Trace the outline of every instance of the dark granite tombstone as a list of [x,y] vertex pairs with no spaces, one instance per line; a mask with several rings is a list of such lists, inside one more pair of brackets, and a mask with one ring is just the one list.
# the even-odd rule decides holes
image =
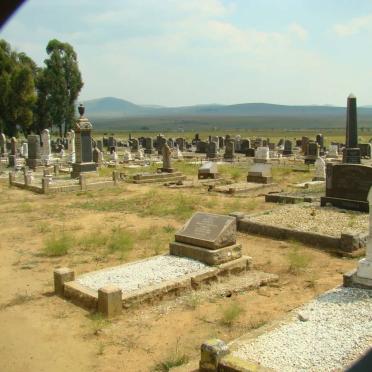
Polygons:
[[220,149],[224,148],[225,145],[225,141],[224,137],[219,136],[218,139],[219,137],[219,147]]
[[111,147],[116,147],[117,144],[115,138],[112,136],[111,135],[108,139],[108,143],[107,145],[108,149],[113,148]]
[[145,149],[144,152],[147,154],[154,154],[153,139],[151,137],[147,137],[146,139],[145,137],[145,147],[144,145]]
[[304,136],[303,135],[301,142],[301,149],[302,153],[306,156],[307,154],[309,139],[308,137]]
[[312,141],[307,144],[307,149],[305,159],[305,164],[314,164],[316,160],[320,155],[320,149],[318,143]]
[[131,140],[131,152],[138,152],[139,148],[139,143],[138,139],[134,138],[132,139]]
[[231,140],[227,140],[226,143],[224,155],[224,159],[227,160],[233,160],[235,157],[235,143],[234,141],[230,139]]
[[292,141],[288,140],[285,140],[284,145],[283,155],[292,155],[293,151],[292,153]]
[[248,157],[255,157],[255,149],[253,148],[249,148],[248,150],[247,148],[246,155]]
[[352,94],[350,94],[347,100],[347,112],[346,135],[346,147],[343,152],[343,163],[356,164],[361,164],[360,153],[360,149],[356,146],[358,146],[357,118],[357,112],[356,97]]
[[203,141],[198,141],[196,144],[196,151],[194,152],[199,153],[205,153],[206,155],[208,147],[208,143]]
[[316,143],[318,143],[318,146],[319,144],[321,151],[324,147],[324,138],[322,134],[317,134],[316,137]]
[[241,142],[241,152],[244,154],[246,154],[249,148],[250,149],[251,147],[251,141],[248,139],[243,139]]
[[369,143],[366,143],[362,144],[358,144],[358,148],[360,149],[360,154],[361,158],[365,158],[370,159],[371,157],[371,152],[372,154],[371,147],[372,145]]
[[217,158],[217,144],[215,142],[211,142],[207,144],[207,156],[209,159],[213,159]]
[[358,164],[336,164],[328,163],[326,167],[326,193],[325,197],[321,197],[321,206],[324,206],[329,203],[336,207],[347,209],[369,212],[369,207],[367,199],[368,193],[372,185],[372,167]]
[[176,144],[177,144],[180,151],[185,151],[186,147],[186,142],[184,138],[177,138],[176,140]]
[[72,168],[71,177],[76,179],[82,173],[91,172],[95,172],[97,169],[97,164],[93,162],[92,147],[92,138],[91,134],[92,130],[92,125],[87,118],[83,116],[85,109],[81,103],[78,108],[79,110],[80,117],[77,121],[74,128],[75,134],[75,143],[76,161],[72,164]]
[[28,159],[26,159],[26,165],[31,168],[34,169],[38,166],[40,166],[42,162],[41,163],[40,142],[40,136],[38,135],[28,135],[27,139],[28,145]]
[[17,150],[17,139],[14,137],[12,137],[10,141],[11,145],[10,148],[10,152],[8,156],[8,164],[10,167],[14,167],[16,166]]
[[106,149],[108,146],[108,138],[107,137],[103,137],[103,145]]
[[192,217],[175,235],[175,241],[209,249],[216,249],[225,247],[236,243],[236,220],[232,217],[224,215],[219,215],[207,213],[197,212]]

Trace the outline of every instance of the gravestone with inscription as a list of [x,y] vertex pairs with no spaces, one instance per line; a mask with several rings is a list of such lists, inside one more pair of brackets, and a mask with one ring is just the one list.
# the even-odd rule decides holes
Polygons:
[[372,185],[372,167],[358,164],[338,164],[328,163],[326,167],[326,193],[324,197],[321,197],[321,206],[326,206],[328,203],[336,207],[353,210],[356,210],[368,212],[369,208],[367,198],[369,190]]
[[92,130],[92,125],[86,117],[84,117],[85,108],[81,103],[78,108],[80,116],[76,123],[74,128],[75,134],[75,142],[76,162],[72,164],[71,178],[78,178],[81,173],[96,172],[97,168],[97,164],[93,161],[92,142],[92,138],[91,134]]
[[231,139],[230,139],[226,141],[225,145],[224,160],[230,160],[230,161],[234,160],[235,156],[235,141]]
[[28,157],[26,160],[26,165],[31,168],[34,169],[38,166],[40,166],[42,162],[41,163],[40,146],[40,139],[39,135],[29,135],[27,136],[28,148]]
[[312,141],[307,144],[307,149],[306,154],[304,160],[305,164],[314,164],[317,159],[319,158],[320,154],[320,147],[318,143]]
[[207,158],[212,159],[218,158],[217,157],[217,146],[216,142],[215,142],[211,141],[213,142],[208,143],[207,150]]
[[170,243],[170,254],[195,259],[210,265],[218,265],[241,257],[241,245],[236,243],[236,220],[234,217],[214,214],[197,212],[192,217],[175,235],[175,242]]
[[0,157],[6,157],[7,155],[6,141],[6,137],[5,134],[1,133],[0,134]]

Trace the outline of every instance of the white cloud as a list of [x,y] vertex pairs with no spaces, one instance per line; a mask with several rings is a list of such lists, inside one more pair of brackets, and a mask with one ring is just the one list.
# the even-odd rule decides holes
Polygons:
[[300,25],[296,23],[292,23],[288,28],[290,32],[296,36],[299,39],[303,41],[308,39],[308,31]]
[[333,26],[333,30],[337,35],[342,37],[354,35],[364,31],[371,31],[372,29],[372,14],[369,14],[369,15],[358,17],[352,19],[348,22],[341,24],[337,24]]

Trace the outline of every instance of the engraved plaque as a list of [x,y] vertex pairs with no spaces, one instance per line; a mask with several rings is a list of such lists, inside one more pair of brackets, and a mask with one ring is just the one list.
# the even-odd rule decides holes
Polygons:
[[235,218],[228,216],[205,213],[198,212],[194,214],[181,230],[176,233],[175,238],[176,242],[180,242],[206,248],[211,249],[218,249],[236,243],[236,222]]

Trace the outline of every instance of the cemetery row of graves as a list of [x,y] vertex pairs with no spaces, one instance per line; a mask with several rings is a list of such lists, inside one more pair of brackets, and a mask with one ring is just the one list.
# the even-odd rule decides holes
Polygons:
[[[3,295],[0,320],[11,319],[8,326],[25,333],[34,313],[48,325],[42,330],[65,346],[64,336],[71,344],[65,353],[82,353],[76,360],[65,360],[62,351],[53,350],[56,370],[79,364],[81,369],[113,370],[119,368],[130,370],[168,370],[179,365],[180,370],[222,371],[285,370],[334,370],[347,368],[368,349],[372,336],[369,319],[372,306],[372,253],[370,213],[372,179],[371,144],[358,142],[355,96],[348,96],[346,143],[337,143],[319,133],[298,139],[243,138],[239,136],[223,136],[167,138],[160,134],[155,137],[97,138],[81,104],[75,127],[63,138],[52,139],[47,128],[39,135],[30,134],[24,141],[0,136],[2,195],[8,218],[3,229],[22,229],[30,236],[27,249],[16,234],[7,235],[3,242],[16,248],[6,253],[2,276],[10,283]],[[83,336],[86,322],[95,324],[93,334]],[[45,334],[36,340],[46,356]],[[14,343],[19,346],[25,341],[20,337]],[[15,351],[2,345],[9,355]]]

